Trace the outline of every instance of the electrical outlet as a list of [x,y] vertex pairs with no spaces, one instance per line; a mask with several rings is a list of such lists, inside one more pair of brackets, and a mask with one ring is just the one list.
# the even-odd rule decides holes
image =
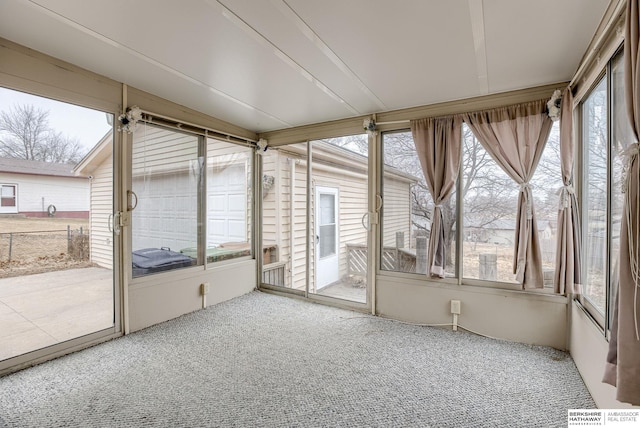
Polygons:
[[458,314],[459,316],[461,309],[461,302],[458,300],[451,300],[451,313],[454,314]]
[[202,283],[200,288],[201,290],[201,295],[205,295],[209,294],[210,288],[210,286],[208,282],[204,282],[206,283]]

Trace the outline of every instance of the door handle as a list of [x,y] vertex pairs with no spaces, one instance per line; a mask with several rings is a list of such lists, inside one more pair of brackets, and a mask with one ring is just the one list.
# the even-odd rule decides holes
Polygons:
[[[367,222],[368,224],[369,214],[367,211],[362,217],[361,221],[363,228],[365,228],[368,232],[369,230],[369,224],[368,226]],[[365,224],[365,217],[367,221]]]
[[113,233],[115,233],[115,235],[120,235],[121,231],[121,226],[120,222],[122,213],[119,211],[112,215],[113,221]]
[[127,190],[128,207],[127,208],[128,211],[134,211],[138,204],[138,199],[137,195],[134,191],[130,190]]

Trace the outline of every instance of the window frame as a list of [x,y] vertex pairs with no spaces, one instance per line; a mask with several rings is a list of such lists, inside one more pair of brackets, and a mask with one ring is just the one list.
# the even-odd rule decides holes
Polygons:
[[[460,150],[461,166],[458,175],[454,197],[456,205],[456,226],[454,242],[455,246],[455,254],[454,275],[434,280],[426,276],[427,281],[449,286],[450,285],[467,286],[516,291],[524,294],[547,295],[555,295],[553,288],[528,289],[523,291],[521,284],[494,280],[486,280],[464,277],[463,268],[463,246],[458,244],[463,241],[464,227],[459,227],[463,222],[464,211],[463,178],[464,173],[462,167],[464,160],[464,150]],[[377,234],[378,246],[376,255],[377,263],[376,273],[391,277],[424,280],[426,274],[387,270],[382,269],[382,264],[384,233],[384,201],[380,211],[379,220],[380,226]],[[384,200],[384,145],[385,135],[397,133],[411,132],[410,128],[403,127],[380,131],[378,163],[378,192]]]
[[[605,292],[604,312],[596,306],[583,294],[575,296],[574,300],[578,302],[603,332],[604,336],[609,336],[612,320],[613,304],[615,300],[613,282],[613,269],[616,262],[611,256],[613,224],[614,217],[612,212],[614,191],[613,190],[614,183],[613,176],[614,171],[613,141],[616,116],[614,114],[615,109],[613,105],[614,100],[612,96],[613,84],[613,64],[617,61],[622,61],[623,50],[622,45],[608,60],[606,64],[593,83],[585,93],[578,106],[579,128],[578,140],[580,165],[580,170],[576,171],[582,184],[588,183],[588,171],[584,136],[584,103],[599,84],[604,80],[606,81],[607,124],[606,177],[606,249],[605,272]],[[582,228],[581,234],[586,237],[586,213],[584,209],[585,203],[579,203]],[[580,202],[584,202],[587,197],[586,186],[582,185],[579,190]],[[586,263],[583,262],[581,275],[584,283],[586,278]],[[586,252],[586,240],[582,238],[582,255]]]
[[[0,207],[4,208],[8,208],[10,207],[15,209],[15,213],[19,212],[18,211],[18,184],[10,183],[0,183],[0,199],[4,200],[5,199],[13,199],[13,205],[4,205],[0,202]],[[2,195],[2,189],[6,187],[9,188],[13,188],[13,193],[12,197],[6,197]]]

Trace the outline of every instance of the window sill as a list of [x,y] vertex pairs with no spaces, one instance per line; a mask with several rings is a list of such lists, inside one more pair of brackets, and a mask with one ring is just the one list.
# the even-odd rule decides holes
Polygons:
[[428,278],[424,275],[409,274],[393,272],[382,271],[376,276],[376,281],[392,281],[397,284],[453,290],[473,293],[499,295],[507,297],[512,297],[546,301],[567,305],[569,300],[568,297],[553,293],[552,290],[540,289],[544,291],[524,290],[504,287],[505,283],[494,283],[487,281],[480,281],[485,284],[479,285],[466,283],[458,284],[458,278],[446,278],[439,280]]

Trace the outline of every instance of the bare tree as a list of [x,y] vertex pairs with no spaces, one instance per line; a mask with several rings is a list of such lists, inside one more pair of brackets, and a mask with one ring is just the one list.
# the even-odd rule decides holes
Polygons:
[[47,143],[43,148],[40,160],[43,160],[48,162],[65,163],[75,164],[81,160],[84,154],[83,149],[77,139],[73,139],[58,132],[51,132],[48,139]]
[[49,111],[39,109],[32,105],[15,105],[7,111],[0,112],[0,156],[60,163],[76,163],[82,158],[83,152],[79,142],[51,129],[48,122]]

